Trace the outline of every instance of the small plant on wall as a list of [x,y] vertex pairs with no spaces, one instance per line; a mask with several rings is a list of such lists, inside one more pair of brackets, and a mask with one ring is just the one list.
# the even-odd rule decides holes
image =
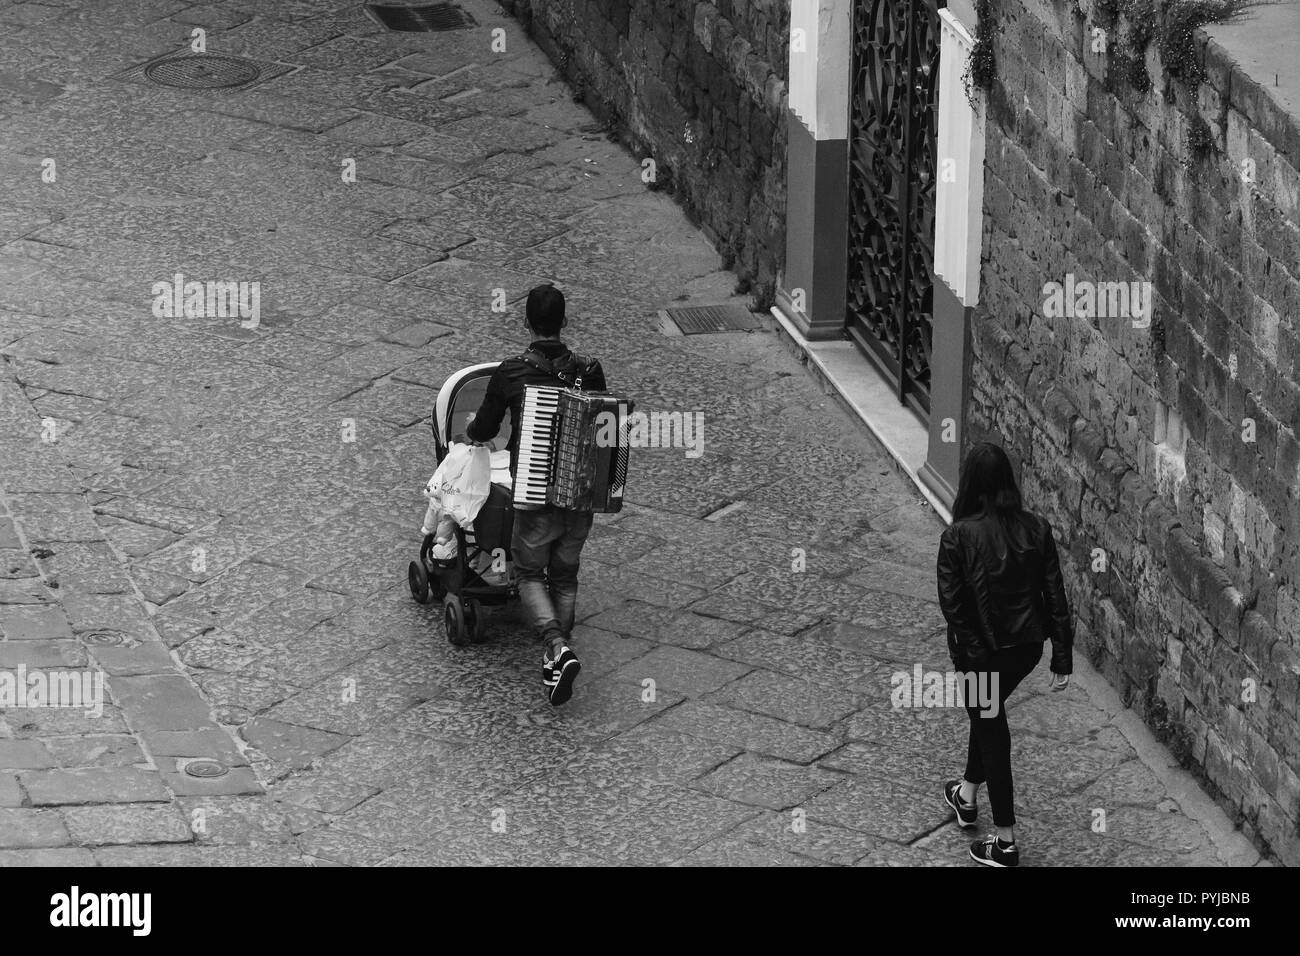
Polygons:
[[[1145,66],[1145,52],[1154,41],[1168,74],[1193,88],[1204,80],[1204,70],[1197,53],[1194,33],[1200,26],[1232,20],[1245,10],[1268,0],[1095,0],[1092,11],[1093,22],[1115,38],[1110,50],[1111,64],[1108,80],[1113,89],[1121,83],[1142,94],[1150,89],[1151,81]],[[998,28],[995,17],[995,0],[975,0],[976,23],[974,42],[963,78],[969,96],[977,89],[988,91],[996,78],[996,63],[993,47]],[[1119,29],[1121,17],[1126,28],[1121,34]]]
[[[1109,91],[1118,94],[1130,89],[1143,93],[1150,89],[1150,79],[1146,71],[1144,54],[1157,28],[1156,0],[1096,0],[1092,13],[1092,23],[1107,37],[1112,38],[1105,50],[1108,60],[1106,84]],[[1121,14],[1127,27],[1127,31],[1121,31]]]
[[975,107],[974,91],[978,89],[986,92],[990,90],[996,77],[996,66],[993,49],[993,39],[997,31],[997,25],[993,14],[994,0],[975,0],[975,9],[977,20],[972,48],[962,78],[968,98]]
[[1156,0],[1123,0],[1121,4],[1128,29],[1118,48],[1116,65],[1121,75],[1131,87],[1140,93],[1146,93],[1152,84],[1145,65],[1145,51],[1159,27],[1156,8]]
[[[1195,97],[1195,91],[1205,79],[1205,72],[1195,38],[1196,29],[1206,24],[1231,20],[1247,9],[1267,0],[1097,0],[1093,10],[1094,23],[1115,38],[1110,49],[1106,85],[1111,92],[1122,96],[1127,89],[1143,95],[1151,88],[1151,80],[1146,71],[1146,51],[1153,43],[1159,54],[1167,83],[1180,82]],[[1198,113],[1189,116],[1186,144],[1189,165],[1202,163],[1215,152],[1214,131]],[[1120,32],[1121,19],[1126,29]]]
[[1145,52],[1154,41],[1167,74],[1194,90],[1206,77],[1195,43],[1195,32],[1200,26],[1232,20],[1248,8],[1258,5],[1262,0],[1097,0],[1093,13],[1096,24],[1111,33],[1116,33],[1121,15],[1128,30],[1118,34],[1110,52],[1111,66],[1107,79],[1112,91],[1123,84],[1142,94],[1149,90],[1151,82],[1145,67]]
[[1223,22],[1233,19],[1248,7],[1258,5],[1254,0],[1169,0],[1164,11],[1165,20],[1159,36],[1158,50],[1167,72],[1193,89],[1205,79],[1204,66],[1197,55],[1195,32],[1197,28],[1209,23]]

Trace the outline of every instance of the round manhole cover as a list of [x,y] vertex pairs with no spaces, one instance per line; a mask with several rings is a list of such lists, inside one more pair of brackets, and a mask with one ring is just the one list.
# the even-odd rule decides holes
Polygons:
[[190,762],[185,766],[184,771],[189,776],[200,778],[210,778],[223,776],[228,772],[228,768],[214,760],[203,759]]
[[214,89],[241,86],[258,78],[260,71],[256,64],[243,58],[221,55],[203,54],[170,58],[149,65],[144,72],[148,79],[161,85],[191,89]]
[[101,646],[116,646],[124,643],[124,637],[121,633],[109,630],[100,630],[90,632],[84,635],[83,639],[87,644]]

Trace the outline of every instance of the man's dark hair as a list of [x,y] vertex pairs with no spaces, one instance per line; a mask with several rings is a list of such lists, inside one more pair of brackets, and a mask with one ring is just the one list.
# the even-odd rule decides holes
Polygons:
[[534,287],[528,294],[526,305],[526,317],[529,327],[540,336],[556,336],[564,324],[565,314],[565,298],[559,290],[549,283]]

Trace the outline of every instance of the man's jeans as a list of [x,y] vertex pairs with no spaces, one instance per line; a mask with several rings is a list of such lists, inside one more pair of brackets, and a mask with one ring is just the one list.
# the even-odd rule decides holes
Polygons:
[[543,640],[553,637],[568,637],[574,624],[580,553],[593,524],[593,513],[548,507],[542,510],[515,510],[511,551],[518,579],[519,594],[531,622]]

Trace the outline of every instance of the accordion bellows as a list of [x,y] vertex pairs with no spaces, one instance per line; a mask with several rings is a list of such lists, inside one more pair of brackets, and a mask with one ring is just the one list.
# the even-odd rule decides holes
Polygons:
[[519,453],[514,486],[514,507],[524,510],[553,506],[567,509],[615,512],[621,510],[626,482],[629,446],[626,423],[634,405],[631,400],[610,394],[547,386],[526,386],[520,425]]

